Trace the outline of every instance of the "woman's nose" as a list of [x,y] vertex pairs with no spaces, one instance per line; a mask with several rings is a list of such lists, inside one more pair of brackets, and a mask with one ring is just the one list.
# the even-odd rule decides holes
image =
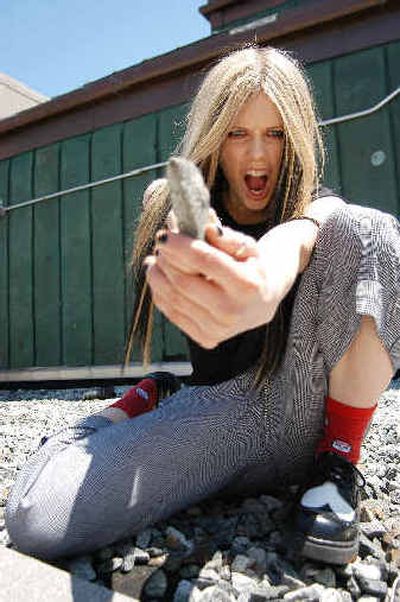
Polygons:
[[262,138],[258,137],[254,137],[251,141],[249,150],[251,157],[253,160],[260,159],[264,158],[266,154],[266,148],[265,143]]

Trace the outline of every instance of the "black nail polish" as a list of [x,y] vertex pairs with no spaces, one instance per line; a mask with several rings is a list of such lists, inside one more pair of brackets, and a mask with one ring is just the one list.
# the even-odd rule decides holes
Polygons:
[[168,234],[165,232],[162,233],[157,236],[157,238],[158,242],[162,243],[166,243],[168,239]]
[[223,236],[223,230],[221,226],[220,225],[216,225],[216,228],[218,236]]

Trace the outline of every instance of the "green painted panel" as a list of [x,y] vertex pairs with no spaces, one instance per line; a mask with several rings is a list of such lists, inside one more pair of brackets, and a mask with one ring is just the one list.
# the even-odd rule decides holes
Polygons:
[[[4,369],[8,368],[8,219],[8,215],[0,217],[0,369]],[[0,204],[6,206],[8,202],[8,187],[9,161],[0,161]]]
[[[165,161],[174,152],[183,135],[185,127],[185,119],[188,109],[188,105],[186,104],[171,108],[159,113],[159,146],[160,160]],[[164,329],[164,361],[183,359],[187,358],[187,350],[185,338],[178,329],[166,320],[163,321]]]
[[[337,126],[339,140],[343,193],[351,202],[379,208],[385,211],[397,212],[397,202],[395,184],[394,160],[390,132],[389,112],[387,108],[369,116],[344,123]],[[337,114],[343,115],[367,109],[382,99],[387,94],[384,52],[382,46],[339,58],[334,63],[334,74]]]
[[[94,364],[115,364],[123,361],[125,334],[125,281],[122,230],[122,185],[119,181],[93,188],[91,205],[92,217],[93,327],[94,335]],[[92,139],[91,180],[95,181],[121,173],[122,165],[121,124],[95,131]]]
[[[332,74],[332,64],[329,62],[321,62],[310,66],[308,70],[309,75],[312,81],[315,99],[320,120],[325,120],[336,116],[336,111],[334,101]],[[338,193],[341,193],[337,140],[337,134],[334,126],[328,127],[321,127],[321,133],[323,137],[326,151],[324,177],[324,183]]]
[[[397,96],[390,104],[388,108],[390,119],[392,139],[393,148],[395,155],[395,160],[396,174],[395,181],[397,184],[397,216],[400,217],[400,96]],[[400,41],[386,46],[386,56],[388,68],[388,81],[389,93],[400,86]]]
[[[61,251],[62,294],[63,298],[62,309],[62,345],[63,364],[71,366],[82,365],[90,365],[92,361],[92,286],[91,263],[91,234],[90,207],[89,203],[90,193],[86,190],[61,197]],[[90,134],[64,141],[61,148],[61,189],[66,189],[88,183],[90,178]]]
[[[12,211],[9,216],[9,298],[10,368],[27,367],[33,366],[35,357],[34,348],[34,316],[33,297],[32,222],[32,207],[27,207]],[[10,184],[10,205],[32,198],[32,180],[33,158],[32,153],[25,153],[15,157],[11,161]]]
[[[61,364],[61,326],[60,259],[59,212],[59,199],[54,199],[36,205],[33,210],[34,236],[34,296],[35,318],[35,339],[36,351],[35,366],[52,366]],[[59,191],[59,144],[36,150],[34,170],[34,196],[38,197]]]
[[[125,332],[127,332],[131,317],[133,301],[133,289],[130,271],[130,263],[133,241],[133,236],[141,211],[142,198],[145,189],[157,176],[154,169],[144,175],[123,180],[124,214],[124,256],[126,280],[125,317]],[[135,169],[157,163],[157,148],[156,143],[157,129],[156,114],[151,114],[141,118],[125,123],[123,131],[123,171],[127,172]],[[155,323],[153,342],[153,361],[161,361],[163,349],[162,342],[162,333],[160,327],[155,325],[161,323],[158,317]],[[136,348],[132,355],[132,360],[137,362],[140,358],[140,351]]]

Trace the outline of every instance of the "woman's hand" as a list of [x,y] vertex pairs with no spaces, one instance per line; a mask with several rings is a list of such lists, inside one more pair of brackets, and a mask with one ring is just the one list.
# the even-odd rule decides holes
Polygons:
[[265,266],[265,256],[261,257],[258,245],[254,239],[227,228],[223,228],[223,236],[219,234],[221,226],[211,225],[206,230],[207,242],[192,239],[172,231],[164,231],[158,234],[155,255],[146,258],[147,272],[147,280],[150,286],[154,303],[165,315],[168,319],[204,348],[213,348],[223,341],[239,333],[269,322],[273,317],[280,299],[273,282],[268,282]]

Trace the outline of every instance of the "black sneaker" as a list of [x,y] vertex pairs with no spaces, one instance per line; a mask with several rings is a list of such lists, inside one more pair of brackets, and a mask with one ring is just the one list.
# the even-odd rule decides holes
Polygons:
[[163,399],[170,396],[181,388],[181,383],[180,379],[173,374],[169,372],[163,371],[155,371],[157,372],[148,373],[143,377],[144,379],[149,378],[153,379],[156,383],[157,387],[158,397],[157,404]]
[[316,462],[316,473],[314,477],[304,490],[297,509],[296,520],[296,528],[301,537],[301,554],[311,559],[332,564],[347,564],[357,557],[359,546],[359,514],[360,488],[365,485],[365,479],[355,466],[344,458],[332,452],[325,452],[320,455]]

